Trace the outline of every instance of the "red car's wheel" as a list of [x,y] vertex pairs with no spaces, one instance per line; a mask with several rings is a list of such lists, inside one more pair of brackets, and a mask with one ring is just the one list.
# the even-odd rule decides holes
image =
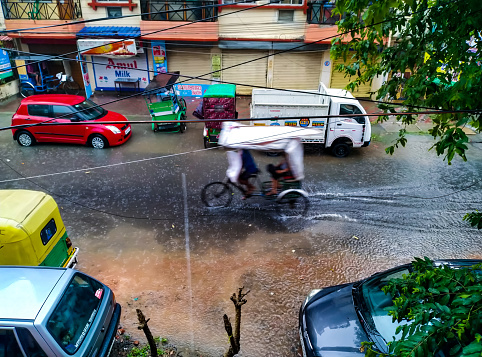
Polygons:
[[21,131],[17,136],[17,141],[19,145],[27,147],[31,146],[35,144],[35,139],[31,133],[27,131]]

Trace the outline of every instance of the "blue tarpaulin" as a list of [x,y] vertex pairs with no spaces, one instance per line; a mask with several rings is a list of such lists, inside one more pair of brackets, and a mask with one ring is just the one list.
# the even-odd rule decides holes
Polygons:
[[77,33],[77,38],[93,38],[97,37],[122,38],[132,38],[139,37],[141,34],[140,27],[116,26],[93,26],[89,27],[85,27]]

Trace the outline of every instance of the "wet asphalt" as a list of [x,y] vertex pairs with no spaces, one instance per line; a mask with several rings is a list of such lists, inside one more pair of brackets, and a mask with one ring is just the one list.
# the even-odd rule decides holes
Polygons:
[[[224,151],[216,148],[204,151],[201,123],[189,124],[186,133],[154,133],[148,124],[134,124],[132,137],[125,145],[101,150],[80,146],[44,144],[24,149],[13,141],[9,131],[0,131],[0,189],[28,189],[45,191],[55,198],[72,241],[80,249],[78,269],[98,278],[112,288],[123,308],[122,324],[128,334],[142,340],[144,336],[137,330],[135,309],[139,307],[150,320],[149,324],[153,333],[204,356],[220,356],[228,347],[222,317],[225,312],[234,320],[234,308],[229,298],[240,286],[250,290],[243,311],[241,346],[243,356],[298,356],[297,313],[302,302],[311,289],[352,281],[422,256],[433,258],[482,258],[481,232],[462,221],[463,214],[480,208],[482,160],[480,135],[471,135],[467,163],[457,158],[449,165],[429,149],[434,144],[427,132],[431,122],[421,119],[410,130],[408,145],[397,150],[393,156],[387,155],[385,149],[396,137],[400,124],[393,120],[388,123],[373,125],[373,141],[369,147],[355,150],[347,158],[339,159],[317,147],[305,147],[305,190],[309,193],[311,205],[305,217],[294,219],[280,218],[269,201],[257,197],[242,202],[236,194],[231,208],[207,209],[201,202],[200,191],[208,182],[223,180],[227,164]],[[107,104],[106,108],[125,114],[131,120],[149,120],[147,109],[141,98]],[[0,106],[0,127],[8,126],[19,100],[12,100]],[[247,117],[249,98],[238,99],[239,117]],[[255,160],[261,168],[278,159],[255,153]],[[101,94],[93,98],[99,105],[119,98],[109,94]],[[188,115],[194,110],[197,100],[188,100]],[[367,111],[376,110],[367,103]]]

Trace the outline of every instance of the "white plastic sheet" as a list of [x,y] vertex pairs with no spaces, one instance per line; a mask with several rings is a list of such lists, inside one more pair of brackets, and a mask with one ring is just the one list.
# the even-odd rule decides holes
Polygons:
[[[249,126],[233,122],[224,122],[223,126],[219,139],[218,144],[226,148],[235,149],[244,149],[264,151],[284,151],[287,155],[287,160],[291,171],[296,180],[302,180],[304,177],[303,152],[303,146],[301,143],[300,137],[320,134],[317,129],[308,129],[297,127],[265,126]],[[242,168],[241,151],[230,151],[228,154],[229,167],[227,171],[227,175],[231,181],[236,182]]]

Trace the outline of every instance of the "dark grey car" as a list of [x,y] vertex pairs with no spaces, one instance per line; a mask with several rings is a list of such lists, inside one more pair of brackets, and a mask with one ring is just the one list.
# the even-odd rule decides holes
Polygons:
[[[381,352],[388,353],[387,342],[392,340],[398,325],[392,322],[392,318],[387,313],[384,308],[392,305],[392,299],[381,290],[388,280],[401,277],[412,270],[411,265],[407,264],[383,272],[377,273],[361,281],[311,291],[301,307],[299,315],[299,333],[304,357],[329,357],[333,356],[344,357],[365,355],[360,351],[361,343],[365,341],[375,342],[374,348]],[[454,268],[473,265],[482,263],[482,260],[436,260],[433,265],[448,265]]]
[[76,270],[64,268],[8,266],[0,266],[0,356],[18,357],[31,356],[39,357],[82,356],[105,357],[109,355],[114,341],[122,308],[117,304],[113,293],[108,287],[97,280]]

